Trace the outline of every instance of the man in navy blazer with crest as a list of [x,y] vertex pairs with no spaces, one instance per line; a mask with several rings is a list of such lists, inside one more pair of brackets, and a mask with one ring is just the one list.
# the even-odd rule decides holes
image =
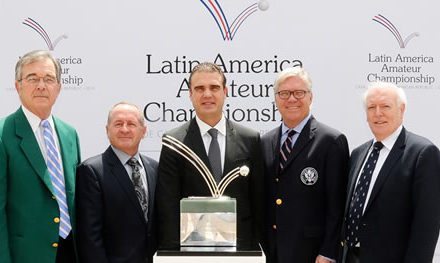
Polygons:
[[311,81],[305,70],[299,67],[284,69],[278,76],[274,86],[275,100],[278,109],[283,119],[281,126],[270,131],[262,137],[262,146],[264,154],[265,177],[267,189],[266,200],[266,221],[265,228],[266,240],[265,245],[267,262],[274,263],[310,262],[324,263],[335,262],[339,247],[339,236],[343,213],[349,153],[346,137],[338,131],[317,121],[310,112],[312,97]]
[[[107,126],[107,134],[111,144],[103,154],[90,158],[82,163],[77,169],[77,204],[78,250],[80,262],[105,263],[103,262],[151,263],[153,255],[156,249],[156,242],[154,222],[154,203],[157,167],[158,162],[139,153],[139,145],[146,132],[146,127],[142,113],[137,106],[123,102],[115,105],[110,111]],[[140,173],[143,191],[146,195],[147,207],[145,212],[141,206],[135,186],[133,170],[127,162],[134,157],[140,165]]]
[[[410,132],[403,127],[403,118],[406,105],[406,96],[402,89],[391,83],[372,83],[368,88],[364,96],[364,103],[368,123],[374,138],[355,149],[352,153],[350,160],[349,182],[344,225],[343,230],[343,263],[399,263],[406,262],[425,263],[432,262],[435,248],[439,233],[440,221],[440,153],[437,147],[427,139]],[[358,224],[354,227],[350,221],[356,207],[355,197],[360,190],[360,176],[371,152],[373,143],[379,144],[383,145],[372,173],[365,202],[361,207],[363,211]]]

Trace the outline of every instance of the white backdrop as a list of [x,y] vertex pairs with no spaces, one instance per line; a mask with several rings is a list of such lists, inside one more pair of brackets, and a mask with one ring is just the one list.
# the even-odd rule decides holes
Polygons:
[[371,138],[362,107],[360,97],[368,82],[379,78],[395,82],[406,89],[409,103],[405,119],[406,128],[427,137],[439,146],[439,121],[425,121],[431,116],[439,113],[440,85],[439,61],[440,45],[438,3],[430,0],[411,1],[407,0],[335,1],[250,0],[236,1],[232,0],[140,1],[61,1],[0,0],[0,29],[2,44],[0,51],[0,117],[6,116],[17,109],[19,102],[14,87],[14,66],[19,56],[32,49],[51,49],[62,62],[64,87],[53,112],[77,128],[81,142],[83,159],[100,153],[109,145],[104,131],[108,109],[117,102],[124,100],[136,103],[145,110],[149,131],[141,146],[142,151],[157,159],[160,151],[160,138],[163,132],[189,119],[191,106],[188,96],[186,82],[192,63],[199,61],[215,61],[225,68],[230,88],[225,113],[234,119],[263,133],[279,124],[280,117],[273,106],[272,83],[279,69],[302,63],[312,76],[314,96],[313,113],[317,119],[344,132],[348,138],[351,149]]

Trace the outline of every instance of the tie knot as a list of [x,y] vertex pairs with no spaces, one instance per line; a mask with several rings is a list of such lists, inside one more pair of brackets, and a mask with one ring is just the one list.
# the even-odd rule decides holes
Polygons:
[[127,161],[127,164],[131,166],[133,170],[138,164],[139,164],[136,158],[133,157],[131,158]]
[[380,151],[383,147],[384,145],[379,141],[377,142],[375,142],[373,146],[373,149],[376,151]]
[[208,130],[208,132],[213,139],[216,139],[218,134],[218,130],[214,128],[210,128],[212,129]]
[[41,123],[42,127],[46,128],[50,128],[51,126],[50,127],[50,122],[46,119],[44,120],[42,120]]
[[288,137],[292,138],[293,136],[294,134],[295,136],[296,131],[292,129],[288,132]]

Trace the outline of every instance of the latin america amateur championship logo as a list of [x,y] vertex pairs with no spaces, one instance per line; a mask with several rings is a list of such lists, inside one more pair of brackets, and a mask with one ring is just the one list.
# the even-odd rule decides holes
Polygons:
[[374,16],[372,20],[380,24],[390,31],[398,42],[400,48],[405,48],[408,44],[409,41],[414,38],[420,36],[419,32],[414,32],[410,34],[404,39],[402,37],[399,31],[393,23],[388,19],[384,16],[380,14],[377,14],[379,15]]
[[52,41],[50,37],[46,31],[37,21],[29,17],[22,22],[22,23],[27,26],[34,30],[36,32],[42,37],[50,51],[53,51],[59,42],[64,39],[66,39],[69,37],[65,34],[64,34],[58,37],[53,41]]
[[258,11],[266,11],[269,7],[269,3],[265,0],[261,0],[250,5],[242,10],[236,18],[231,23],[222,6],[217,0],[200,0],[214,20],[219,30],[224,41],[232,41],[234,38],[237,32],[244,22],[252,15]]
[[[57,58],[62,66],[61,76],[62,75],[61,81],[64,86],[64,89],[75,90],[94,89],[94,87],[84,85],[85,80],[81,73],[79,72],[84,61],[81,57],[65,56],[67,57],[59,57]],[[54,39],[53,42],[51,38],[45,29],[34,19],[29,17],[23,21],[22,24],[30,28],[36,32],[43,39],[46,44],[49,51],[55,51],[56,46],[63,40],[68,38],[67,34],[63,34]]]

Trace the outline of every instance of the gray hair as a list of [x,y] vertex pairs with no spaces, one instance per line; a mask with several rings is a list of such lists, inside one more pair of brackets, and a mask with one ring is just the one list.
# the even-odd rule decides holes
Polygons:
[[403,89],[397,86],[396,84],[388,82],[383,82],[377,81],[379,82],[373,82],[369,84],[366,91],[364,92],[363,97],[363,102],[365,109],[367,106],[367,98],[372,90],[375,89],[389,89],[395,92],[397,96],[397,104],[398,106],[402,105],[402,104],[406,106],[407,104],[407,98],[405,93]]
[[312,82],[307,72],[301,67],[291,67],[283,70],[279,73],[275,81],[274,86],[274,93],[278,92],[279,86],[280,84],[290,77],[297,77],[304,81],[309,91],[313,90],[312,89]]
[[138,114],[138,120],[141,125],[145,127],[146,127],[145,118],[144,120],[143,113],[140,108],[136,105],[135,104],[123,101],[121,101],[112,106],[112,107],[109,111],[107,121],[107,125],[109,125],[111,121],[112,114],[115,108],[121,105],[124,105],[129,106],[135,108]]
[[15,71],[15,80],[19,82],[22,78],[22,70],[23,66],[39,61],[42,61],[48,59],[52,62],[55,68],[56,72],[56,78],[58,83],[60,83],[61,79],[61,65],[57,59],[48,51],[44,50],[36,50],[29,52],[24,55],[20,58],[16,64]]

